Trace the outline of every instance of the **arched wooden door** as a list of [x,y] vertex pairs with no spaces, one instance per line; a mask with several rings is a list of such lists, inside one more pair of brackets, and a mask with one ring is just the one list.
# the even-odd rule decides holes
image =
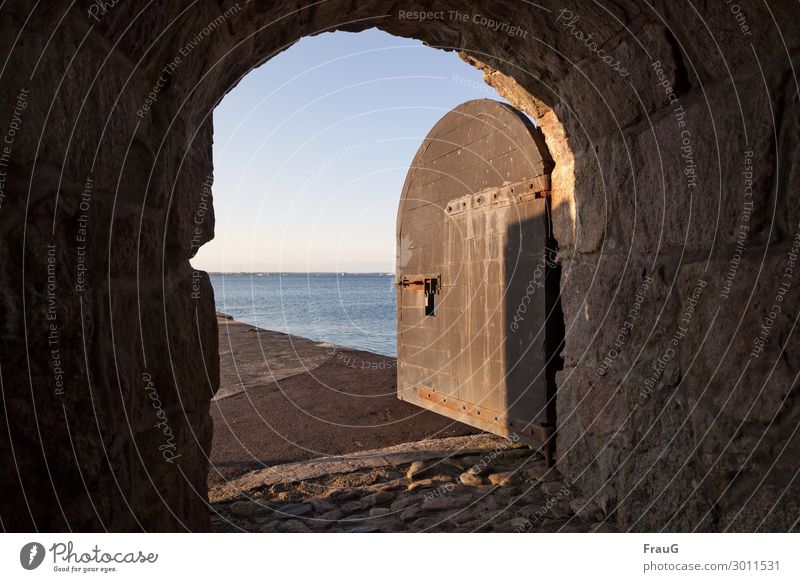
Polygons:
[[552,354],[548,354],[547,315],[553,304],[552,287],[547,283],[555,266],[548,254],[550,174],[553,164],[540,131],[519,110],[495,101],[483,99],[466,102],[445,115],[432,129],[417,152],[403,187],[397,222],[397,278],[398,398],[505,437],[514,434],[540,444],[553,440],[554,406],[548,403],[548,380],[545,367]]

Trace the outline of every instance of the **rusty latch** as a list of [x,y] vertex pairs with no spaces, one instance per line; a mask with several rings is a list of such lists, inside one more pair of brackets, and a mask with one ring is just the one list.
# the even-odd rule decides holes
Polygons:
[[397,284],[411,291],[422,291],[426,294],[439,294],[439,284],[440,276],[418,275],[414,275],[412,276],[403,276],[401,280]]
[[407,290],[424,292],[425,298],[424,306],[426,316],[435,316],[435,295],[440,294],[440,282],[441,276],[417,275],[413,276],[403,276],[398,285]]

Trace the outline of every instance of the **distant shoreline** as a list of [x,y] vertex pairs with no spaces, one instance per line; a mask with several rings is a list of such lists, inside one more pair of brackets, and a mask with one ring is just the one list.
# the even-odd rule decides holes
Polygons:
[[346,272],[317,272],[295,271],[232,271],[228,272],[210,271],[206,272],[211,276],[242,276],[246,275],[259,276],[317,276],[380,276],[385,277],[394,276],[395,272],[354,272],[350,271]]

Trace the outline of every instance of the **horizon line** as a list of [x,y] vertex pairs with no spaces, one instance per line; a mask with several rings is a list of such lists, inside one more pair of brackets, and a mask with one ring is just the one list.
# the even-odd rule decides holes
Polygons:
[[283,271],[224,271],[212,270],[194,269],[200,271],[204,271],[209,274],[273,274],[277,275],[290,274],[330,274],[334,275],[347,274],[394,274],[396,273],[383,270],[361,271],[293,271],[289,270]]

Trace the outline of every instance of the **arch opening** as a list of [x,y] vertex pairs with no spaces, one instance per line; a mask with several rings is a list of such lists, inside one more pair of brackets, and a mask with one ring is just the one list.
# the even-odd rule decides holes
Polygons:
[[[301,455],[296,459],[289,455],[272,459],[259,458],[243,441],[248,439],[236,434],[238,432],[231,429],[231,415],[235,416],[236,412],[224,412],[220,404],[220,395],[218,394],[215,398],[212,404],[212,413],[215,418],[215,431],[224,431],[229,434],[227,440],[236,442],[238,446],[232,448],[238,448],[247,455],[251,456],[253,462],[249,463],[243,463],[232,471],[223,469],[224,462],[213,462],[214,450],[218,449],[229,455],[232,453],[230,443],[218,445],[219,433],[215,432],[214,446],[212,449],[212,464],[210,477],[210,484],[214,487],[220,485],[228,479],[237,477],[244,471],[249,471],[265,467],[272,463],[279,461],[283,462],[299,460],[308,455]],[[538,122],[543,120],[547,124],[553,124],[554,116],[538,101],[533,98],[514,81],[509,77],[505,77],[495,70],[491,69],[487,65],[472,58],[467,57],[466,53],[460,52],[461,61],[483,73],[483,81],[489,92],[496,90],[500,87],[498,91],[499,97],[505,99],[500,94],[504,87],[512,87],[507,92],[518,104],[525,104],[529,111],[519,110],[523,113],[533,112],[536,116]],[[239,369],[241,367],[236,362],[236,357],[232,354],[234,347],[231,343],[233,337],[235,342],[239,342],[241,336],[238,332],[226,318],[219,319],[221,332],[220,334],[221,354],[223,353],[232,360],[226,365],[224,361],[222,367],[223,377],[222,398],[226,399],[232,396],[239,400],[246,401],[254,410],[267,404],[266,402],[262,402],[257,405],[253,403],[253,398],[245,394],[246,390],[235,390],[231,394],[231,389],[225,385],[234,383],[242,384],[242,375]],[[343,353],[340,346],[333,345],[323,354],[313,354],[302,346],[297,346],[298,343],[302,343],[303,338],[299,338],[301,342],[295,342],[290,339],[289,343],[297,355],[297,351],[301,352],[294,368],[301,369],[312,377],[319,375],[319,371],[320,362],[316,361],[320,356],[323,363],[331,360],[331,351],[336,358],[344,357],[346,359],[355,357],[364,360],[363,354],[357,355]],[[558,278],[552,276],[555,272],[556,257],[555,252],[556,247],[552,244],[555,240],[552,234],[552,222],[553,212],[552,207],[551,188],[554,189],[561,186],[555,186],[563,183],[563,176],[568,175],[564,171],[553,177],[552,184],[549,179],[552,169],[552,162],[548,162],[551,164],[547,169],[548,177],[548,234],[549,249],[554,252],[548,257],[548,273],[547,280],[551,293],[555,290],[556,295],[553,296],[557,298]],[[448,436],[464,434],[472,431],[456,423],[455,425],[449,421],[439,423],[431,422],[427,417],[428,413],[422,413],[422,419],[417,418],[414,422],[420,425],[411,432],[406,431],[402,433],[403,437],[407,440],[416,435],[416,438],[427,436],[432,429],[435,436]],[[298,446],[298,442],[293,442],[294,435],[288,434],[280,434],[280,430],[279,426],[287,426],[278,422],[277,425],[273,425],[271,419],[265,418],[260,414],[257,414],[261,421],[266,423],[267,430],[275,430],[279,442],[284,448],[288,447],[292,448]],[[286,275],[285,271],[291,269],[255,269],[251,267],[250,271],[256,271],[259,278],[254,280],[252,276],[249,276],[249,281],[245,281],[245,287],[249,287],[251,291],[254,287],[254,281],[257,281],[256,286],[267,280],[260,277],[278,276],[279,283],[281,275]],[[255,356],[270,367],[268,361],[273,354],[268,354],[269,349],[265,350],[265,343],[269,343],[273,339],[268,339],[265,332],[260,331],[255,335],[259,338],[260,348],[260,354],[249,353],[249,357]],[[449,82],[454,83],[467,88],[473,92],[480,90],[476,84],[475,78],[469,78],[463,77],[456,81],[457,75],[453,75]],[[350,452],[349,450],[336,450],[332,449],[322,451],[307,447],[303,444],[299,444],[299,448],[316,455],[323,454],[341,453]],[[216,279],[212,279],[218,298],[225,282],[225,277],[220,273],[211,275]],[[296,204],[289,203],[290,214],[281,214],[281,217],[290,219],[303,211],[298,209]],[[548,400],[549,417],[554,419],[555,403],[555,392],[553,391]],[[224,301],[222,303],[218,300],[216,304],[218,312],[223,312],[227,315],[238,315],[227,308]],[[278,386],[283,377],[280,371],[276,374],[272,374],[271,380]],[[548,366],[548,377],[549,389],[554,388],[554,376],[550,371],[550,366]],[[341,268],[337,268],[332,270],[340,276],[345,274],[352,275],[352,273],[347,273],[348,269]],[[248,424],[240,422],[240,432],[252,431]],[[353,150],[352,145],[340,144],[341,146],[338,151],[349,151]],[[533,427],[524,433],[530,432],[539,438],[539,426],[538,424],[535,431]],[[552,354],[548,361],[552,360],[555,363],[558,359],[558,354],[551,349]],[[226,368],[232,368],[235,372],[235,377],[229,375],[226,379]],[[313,269],[306,268],[304,277],[307,284],[310,279],[308,271],[313,271]],[[324,170],[316,173],[316,177],[330,169],[328,166],[318,165]],[[388,439],[383,442],[384,445],[390,445],[395,444],[391,438],[395,435],[391,435]],[[406,159],[401,162],[400,166],[404,175],[405,171],[405,165],[410,160]],[[446,108],[440,108],[435,115],[440,116],[446,111]],[[273,205],[272,210],[281,213],[281,209],[279,205]],[[349,158],[349,154],[343,157],[338,155],[336,157],[340,163],[344,159]],[[380,361],[377,366],[392,366],[385,361]],[[416,135],[416,143],[421,142],[424,132],[420,135]],[[301,192],[309,180],[304,180],[300,186]],[[403,253],[402,243],[398,243],[398,253]],[[221,500],[212,489],[212,499]],[[521,360],[522,354],[518,354],[511,359],[517,360]],[[519,256],[516,261],[517,265],[515,269],[524,269],[519,264]],[[492,78],[495,79],[495,86],[486,81]],[[465,93],[464,98],[467,99],[474,96],[469,93]],[[203,267],[202,263],[198,265],[196,259],[192,262],[197,267]],[[391,234],[394,235],[394,220],[392,220]],[[398,201],[400,195],[399,188],[395,188]],[[252,320],[246,320],[258,326],[259,322]],[[198,258],[202,258],[203,249],[201,248]],[[548,447],[548,453],[552,454],[553,447]],[[219,211],[217,211],[216,216],[218,220],[221,218]],[[246,83],[248,79],[242,78],[240,83]],[[217,193],[219,185],[215,184],[214,188]],[[267,324],[260,327],[274,327],[267,323]],[[318,434],[325,440],[325,433]],[[318,341],[324,339],[320,337],[314,337]],[[501,309],[502,305],[498,304],[496,309]],[[385,396],[394,397],[391,392]],[[419,417],[420,413],[416,413],[412,416]],[[393,274],[396,274],[393,266],[391,270]],[[297,402],[292,402],[292,406],[297,406]],[[313,411],[306,416],[314,416]],[[292,333],[288,328],[282,330]],[[357,161],[357,156],[353,156],[353,160]],[[342,288],[337,282],[337,286],[340,290]],[[262,336],[264,336],[264,342],[260,341]],[[291,53],[294,47],[287,50]],[[542,148],[546,149],[546,145],[542,144]],[[235,407],[227,407],[231,409],[235,411]],[[554,439],[550,442],[554,447]],[[447,55],[453,58],[457,55]],[[336,119],[332,125],[337,125]],[[332,88],[331,93],[337,91]],[[226,143],[231,140],[225,138]],[[265,199],[269,193],[265,192]],[[384,424],[390,425],[393,423],[389,422]],[[218,269],[206,269],[214,271]],[[347,281],[353,281],[352,277]],[[563,327],[563,321],[559,324]],[[301,332],[299,335],[306,335]],[[305,414],[311,411],[304,411]],[[433,50],[429,48],[423,50]],[[561,151],[563,157],[563,147]],[[509,298],[509,302],[514,301]],[[288,420],[290,415],[286,415]],[[284,391],[281,387],[280,392]],[[331,344],[337,343],[332,341]],[[324,381],[320,380],[323,385]],[[356,153],[359,148],[356,148]],[[227,269],[220,269],[223,271]],[[246,271],[249,269],[242,269]],[[550,310],[552,313],[552,306]]]

